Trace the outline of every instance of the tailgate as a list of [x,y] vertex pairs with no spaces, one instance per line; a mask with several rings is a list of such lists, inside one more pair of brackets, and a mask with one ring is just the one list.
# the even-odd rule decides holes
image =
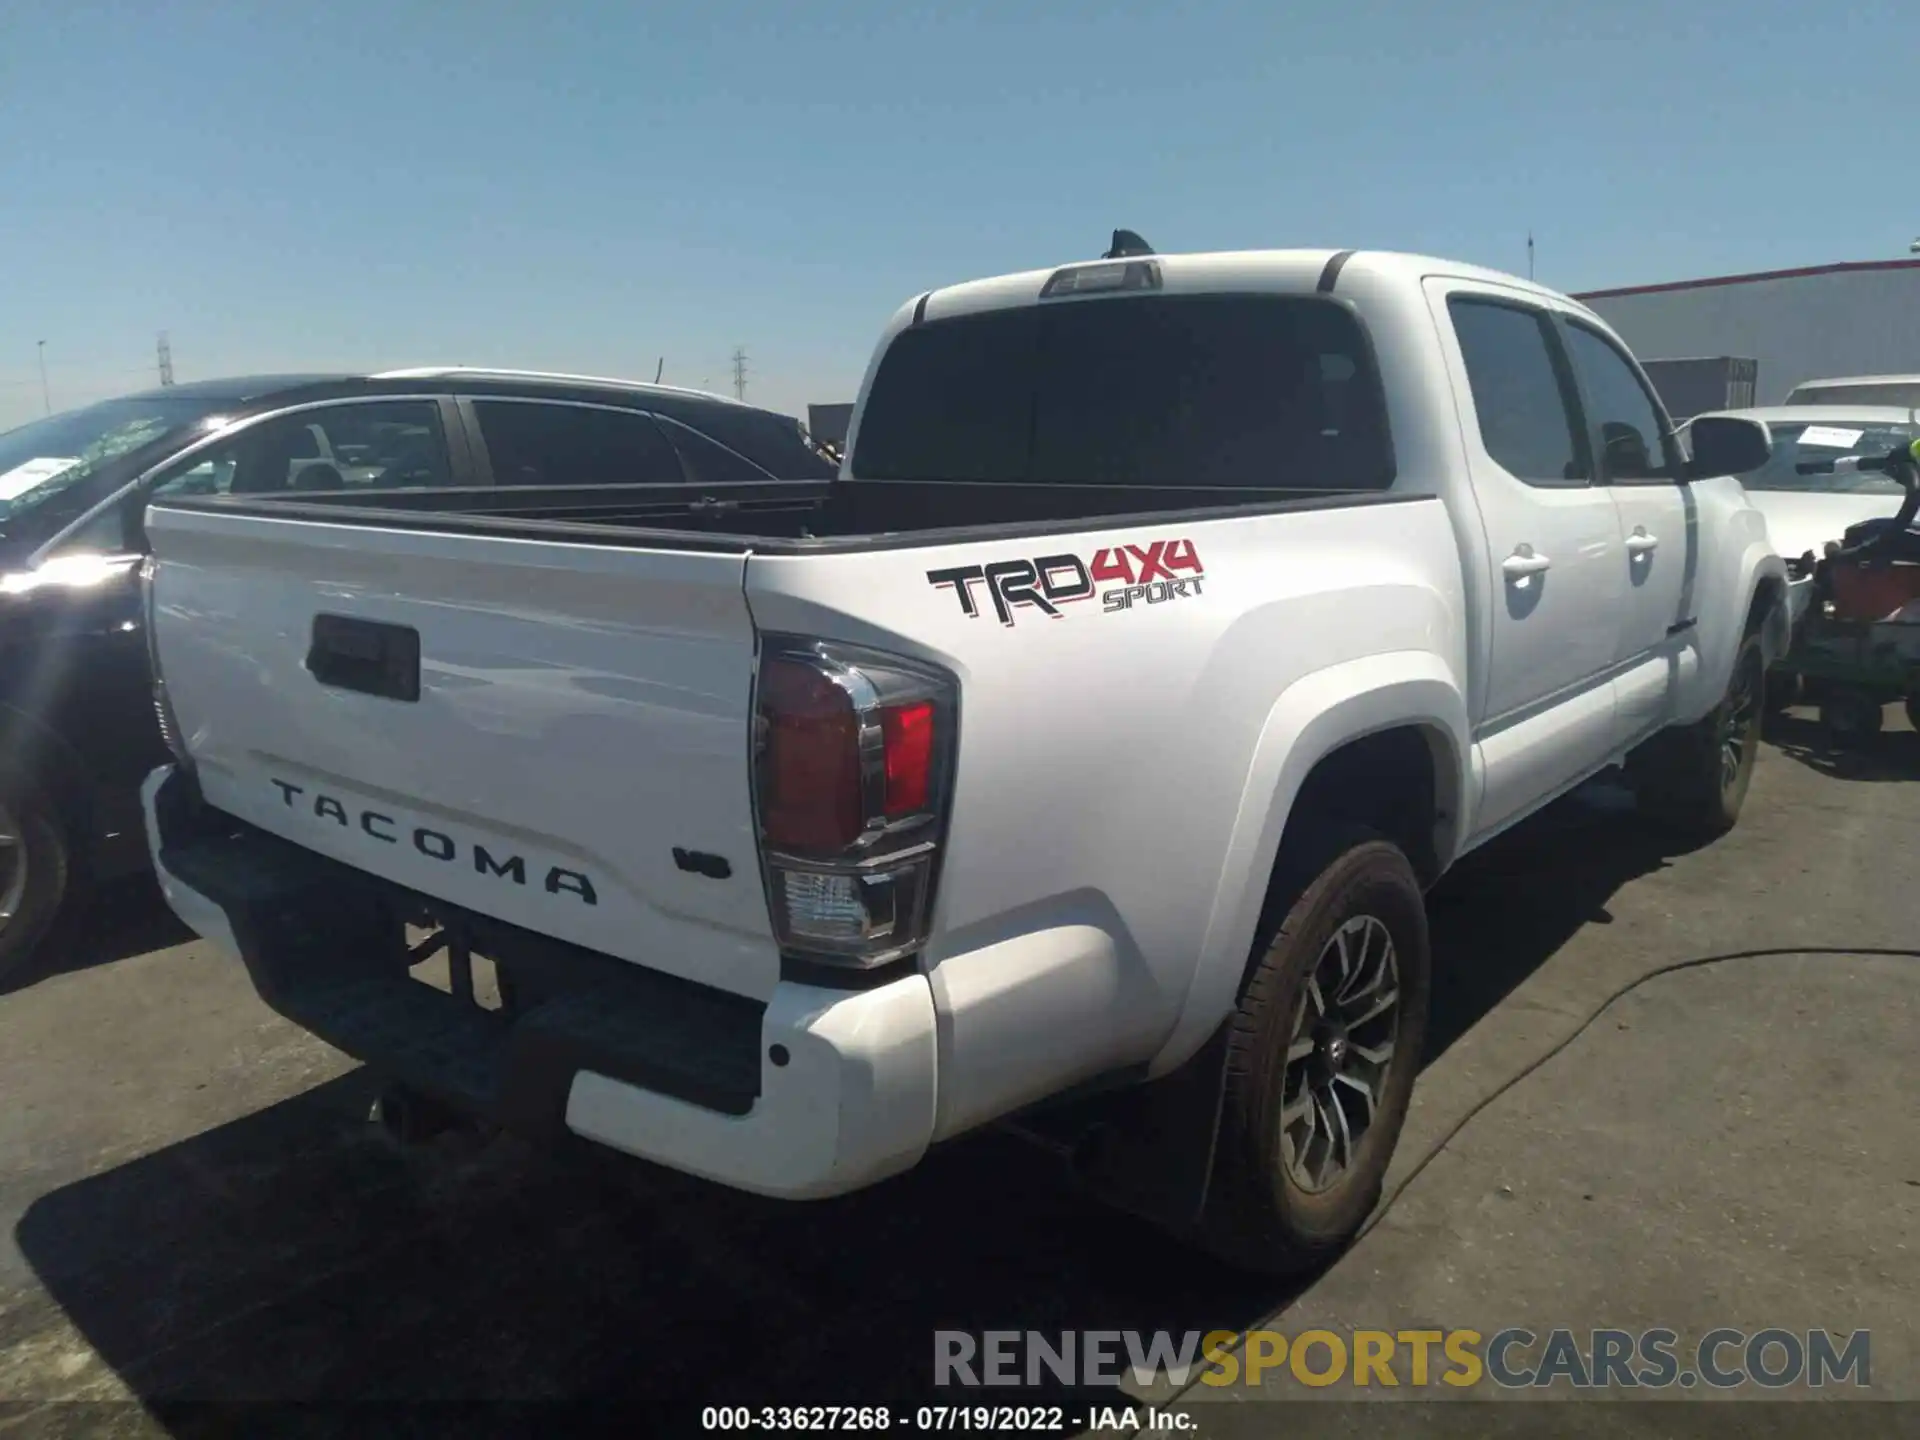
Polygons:
[[155,505],[147,520],[156,558],[153,591],[154,644],[176,719],[210,804],[289,840],[409,888],[528,929],[757,999],[770,997],[780,970],[760,881],[749,781],[749,718],[755,639],[743,592],[744,555],[380,528]]

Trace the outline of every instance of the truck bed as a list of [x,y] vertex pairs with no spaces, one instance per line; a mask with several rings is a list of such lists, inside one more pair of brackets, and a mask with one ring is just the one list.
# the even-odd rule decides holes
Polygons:
[[380,492],[376,501],[352,492],[302,494],[297,500],[263,495],[168,498],[168,508],[255,515],[392,529],[507,535],[724,552],[827,553],[984,538],[1002,527],[1033,535],[1071,531],[1095,522],[1264,514],[1401,501],[1419,497],[1387,492],[1241,487],[1054,486],[854,479],[729,486],[673,485],[609,485],[574,489],[495,487]]

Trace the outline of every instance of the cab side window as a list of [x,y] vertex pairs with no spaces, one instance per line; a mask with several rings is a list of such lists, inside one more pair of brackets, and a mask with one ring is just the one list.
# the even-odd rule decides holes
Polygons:
[[1583,485],[1593,476],[1571,378],[1556,341],[1551,320],[1543,312],[1500,301],[1454,295],[1447,305],[1463,358],[1481,438],[1489,458],[1516,478],[1533,486]]
[[1609,340],[1583,324],[1570,320],[1566,327],[1571,358],[1582,387],[1597,436],[1601,474],[1608,482],[1671,481],[1679,479],[1677,446],[1669,453],[1668,429],[1660,410],[1629,363]]

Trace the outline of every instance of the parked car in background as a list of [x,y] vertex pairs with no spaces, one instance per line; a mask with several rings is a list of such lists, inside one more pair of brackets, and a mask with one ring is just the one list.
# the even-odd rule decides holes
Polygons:
[[[1890,517],[1898,510],[1904,492],[1897,480],[1880,473],[1799,474],[1799,465],[1851,456],[1880,456],[1920,436],[1920,415],[1906,407],[1830,405],[1751,408],[1717,413],[1758,422],[1769,428],[1773,449],[1766,463],[1740,477],[1752,504],[1765,518],[1770,539],[1789,567],[1791,611],[1797,623],[1809,600],[1813,567],[1828,542],[1838,542],[1848,528],[1862,521]],[[1688,443],[1690,426],[1680,427],[1682,446]]]
[[[591,513],[594,487],[610,482],[693,486],[715,496],[776,481],[819,482],[835,473],[790,417],[703,393],[603,379],[446,368],[355,376],[277,375],[188,383],[101,402],[0,433],[0,978],[20,966],[78,884],[137,871],[148,864],[139,810],[138,784],[167,754],[155,717],[135,568],[147,550],[142,517],[153,494],[394,493],[514,488]],[[167,468],[182,451],[224,432],[184,470]]]
[[1802,382],[1789,393],[1784,402],[1787,406],[1881,406],[1920,407],[1920,374],[1888,375],[1830,378]]

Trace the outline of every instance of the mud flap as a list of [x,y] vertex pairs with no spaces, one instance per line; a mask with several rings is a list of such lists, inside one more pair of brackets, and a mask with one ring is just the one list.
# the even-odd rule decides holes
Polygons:
[[1201,1049],[1179,1068],[1160,1078],[1084,1099],[1065,1101],[1024,1117],[1012,1127],[1066,1151],[1077,1180],[1105,1203],[1179,1235],[1196,1232],[1206,1204],[1221,1114],[1229,1024],[1223,1022]]

